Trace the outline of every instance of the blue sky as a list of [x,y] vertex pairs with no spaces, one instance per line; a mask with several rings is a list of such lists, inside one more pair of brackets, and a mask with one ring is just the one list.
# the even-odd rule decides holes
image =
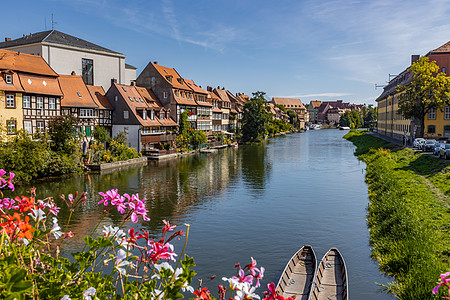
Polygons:
[[147,0],[25,0],[20,2],[8,1],[2,4],[4,12],[2,16],[2,38],[7,37],[15,38],[31,33],[51,29],[50,20],[53,12],[56,29],[127,55],[126,62],[137,67],[138,75],[149,61],[157,61],[162,65],[175,68],[183,77],[194,80],[198,85],[222,86],[234,93],[241,92],[251,95],[254,91],[265,91],[268,97],[300,97],[305,104],[312,100],[331,100],[342,99],[349,102],[374,104],[382,89],[375,90],[375,84],[385,84],[389,74],[397,74],[409,66],[412,53],[422,55],[450,41],[450,0],[420,1],[387,1],[317,0],[305,1],[283,0],[274,1],[216,0],[163,0],[159,1]]

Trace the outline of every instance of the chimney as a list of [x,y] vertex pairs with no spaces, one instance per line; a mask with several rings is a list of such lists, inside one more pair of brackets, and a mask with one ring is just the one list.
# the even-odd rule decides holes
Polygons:
[[117,84],[117,80],[114,78],[112,78],[111,81],[111,86],[113,86],[116,82]]
[[154,61],[153,64],[157,65],[159,63],[156,61]]
[[411,58],[411,64],[415,63],[416,62],[417,62],[420,57],[420,55],[412,55]]
[[130,82],[131,87],[132,86],[136,86],[136,82],[134,80]]
[[11,41],[11,38],[7,37],[5,37],[5,42],[10,41]]
[[212,87],[208,86],[207,87],[207,91],[212,92]]
[[76,73],[77,72],[73,71],[71,73],[72,76],[76,75]]

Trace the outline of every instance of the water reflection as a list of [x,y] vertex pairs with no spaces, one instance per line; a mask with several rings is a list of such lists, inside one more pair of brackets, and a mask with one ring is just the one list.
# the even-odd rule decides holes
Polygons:
[[[277,280],[288,259],[302,244],[311,244],[315,248],[317,256],[321,257],[331,246],[337,246],[343,254],[348,266],[351,297],[357,299],[390,299],[387,295],[379,294],[375,282],[386,282],[370,259],[366,224],[367,188],[361,170],[365,167],[353,156],[354,146],[342,138],[343,132],[336,130],[321,130],[271,139],[264,144],[243,146],[236,149],[225,149],[215,153],[188,156],[178,159],[150,163],[146,166],[132,167],[101,174],[89,174],[36,183],[38,196],[50,195],[56,198],[61,194],[68,194],[76,191],[88,193],[86,205],[78,207],[70,228],[76,234],[64,247],[65,254],[83,247],[79,238],[91,233],[97,223],[102,220],[102,225],[119,225],[122,221],[121,215],[116,211],[102,219],[104,207],[98,205],[100,192],[115,188],[121,193],[136,194],[145,197],[151,220],[137,224],[125,223],[125,229],[132,227],[149,230],[152,236],[159,236],[163,218],[181,227],[184,222],[192,225],[187,250],[188,254],[195,257],[199,278],[206,278],[214,274],[219,277],[211,286],[215,290],[222,276],[232,276],[235,262],[248,263],[251,256],[267,269],[263,285]],[[70,213],[63,207],[58,217],[60,224],[64,224]],[[18,187],[17,194],[25,192],[30,187]],[[180,250],[182,241],[175,241],[175,249]],[[95,234],[101,234],[101,225]]]

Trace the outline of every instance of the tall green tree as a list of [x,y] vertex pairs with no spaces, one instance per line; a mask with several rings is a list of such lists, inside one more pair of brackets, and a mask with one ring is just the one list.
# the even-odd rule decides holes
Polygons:
[[296,124],[298,119],[297,115],[295,111],[291,109],[289,109],[288,108],[287,113],[289,117],[289,121],[291,125],[295,127],[295,123]]
[[408,70],[412,74],[413,78],[409,84],[398,86],[397,91],[400,92],[398,106],[398,113],[406,118],[415,118],[418,122],[420,126],[417,132],[417,137],[422,137],[424,132],[424,122],[426,114],[431,110],[441,109],[445,106],[450,104],[450,78],[443,73],[439,71],[439,67],[435,61],[429,62],[429,57],[421,57],[419,60],[412,64]]
[[48,132],[52,141],[54,142],[51,146],[53,151],[62,152],[68,154],[72,154],[76,149],[75,134],[75,127],[77,123],[77,118],[70,114],[57,117],[49,121],[49,128]]
[[188,129],[190,128],[190,122],[187,120],[190,113],[188,110],[185,110],[184,112],[180,114],[179,127],[179,134],[181,134],[186,137],[187,137],[188,133]]
[[256,142],[260,141],[263,137],[267,130],[268,123],[271,117],[270,113],[266,111],[266,106],[265,93],[260,91],[256,91],[258,92],[252,93],[253,97],[244,105],[244,110],[242,132],[242,140],[245,142]]

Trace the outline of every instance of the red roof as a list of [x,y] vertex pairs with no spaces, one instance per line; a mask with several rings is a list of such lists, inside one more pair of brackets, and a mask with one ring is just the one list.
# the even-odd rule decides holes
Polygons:
[[83,81],[81,76],[75,75],[60,75],[58,78],[59,85],[63,94],[63,98],[61,100],[61,106],[66,107],[73,107],[94,108],[98,108],[98,105],[94,101],[89,91]]
[[18,52],[0,49],[0,70],[11,70],[19,72],[35,74],[57,77],[58,75],[45,61],[41,56],[26,54]]
[[[22,92],[24,91],[19,80],[18,74],[14,72],[10,71],[4,71],[4,72],[0,72],[0,90],[5,91],[9,91]],[[1,73],[5,73],[5,72],[9,75],[12,75],[12,84],[7,84],[5,80],[5,75]]]
[[100,86],[96,86],[86,85],[91,95],[91,96],[100,109],[112,109],[112,107],[105,94],[104,88]]
[[177,72],[174,68],[170,68],[166,67],[156,64],[152,63],[152,64],[155,68],[162,76],[169,83],[175,88],[188,90],[191,91],[193,90],[185,83],[183,79]]
[[20,73],[19,78],[22,86],[25,92],[29,93],[46,95],[63,96],[62,90],[59,85],[57,78],[37,75],[28,74]]

